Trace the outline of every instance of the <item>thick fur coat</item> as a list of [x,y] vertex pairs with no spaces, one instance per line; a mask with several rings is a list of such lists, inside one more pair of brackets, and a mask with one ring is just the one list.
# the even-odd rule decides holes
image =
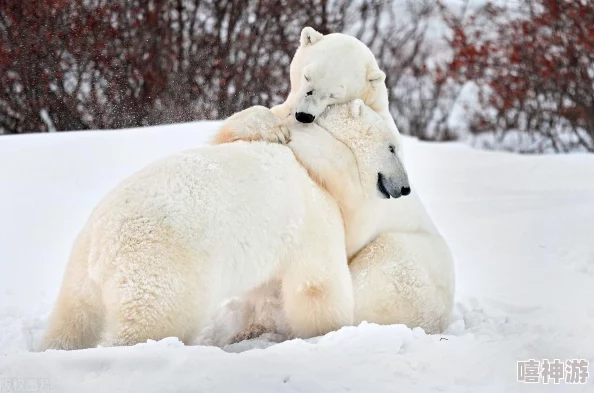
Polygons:
[[[355,322],[366,321],[385,324],[403,323],[410,327],[421,327],[431,333],[442,332],[448,324],[452,310],[455,290],[454,267],[449,247],[433,223],[415,190],[413,178],[411,195],[387,201],[368,213],[359,223],[363,229],[374,227],[380,235],[367,243],[354,255],[349,255],[355,295]],[[316,121],[328,106],[354,99],[361,99],[381,117],[394,136],[396,153],[402,161],[403,155],[399,133],[390,113],[384,73],[380,70],[371,51],[356,38],[342,34],[323,35],[307,26],[301,33],[300,44],[292,61],[290,70],[291,90],[285,102],[271,109],[272,116],[260,109],[240,112],[224,122],[213,143],[223,143],[239,140],[264,140],[283,143],[291,139],[290,123]],[[279,293],[275,288],[265,287],[260,293],[254,294],[253,309],[260,309],[255,303]],[[259,315],[246,313],[246,325],[263,323],[272,319]],[[247,329],[256,331],[280,330],[273,326]]]
[[[100,202],[76,240],[41,348],[75,349],[106,345],[127,345],[174,336],[189,344],[208,320],[209,315],[224,299],[245,294],[272,281],[280,283],[282,308],[292,336],[307,337],[322,334],[353,323],[353,289],[347,263],[347,251],[353,253],[376,235],[374,226],[364,231],[359,223],[384,200],[384,192],[395,193],[407,184],[406,174],[391,148],[395,142],[392,134],[375,112],[357,101],[332,108],[317,124],[295,127],[290,147],[263,142],[244,142],[206,147],[176,154],[152,164],[121,183]],[[320,150],[311,148],[314,138]],[[381,176],[382,192],[377,188]],[[372,159],[360,160],[371,153]]]

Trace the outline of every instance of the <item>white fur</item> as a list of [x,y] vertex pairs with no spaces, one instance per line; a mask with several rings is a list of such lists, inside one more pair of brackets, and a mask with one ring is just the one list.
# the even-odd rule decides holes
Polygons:
[[[359,99],[383,117],[398,138],[398,131],[389,111],[388,93],[385,84],[385,75],[380,69],[372,52],[360,41],[352,36],[336,33],[323,36],[310,27],[305,27],[301,34],[300,45],[293,58],[290,67],[291,90],[285,102],[271,109],[276,116],[281,119],[289,118],[292,123],[297,112],[306,112],[318,117],[328,105],[337,104]],[[304,40],[304,36],[314,38]]]
[[[355,321],[365,320],[378,323],[402,323],[412,327],[420,326],[428,332],[441,332],[447,325],[452,311],[455,286],[453,261],[447,244],[434,225],[411,182],[412,193],[408,196],[385,201],[369,211],[358,223],[365,233],[370,226],[383,234],[376,239],[369,239],[370,243],[350,259],[350,267],[353,278],[355,295]],[[361,99],[381,116],[396,138],[398,154],[402,160],[402,149],[397,128],[389,112],[389,105],[384,73],[380,70],[372,53],[365,45],[353,37],[342,34],[323,35],[306,26],[302,31],[300,45],[291,63],[291,90],[285,102],[271,109],[275,116],[286,124],[294,123],[295,112],[306,111],[317,117],[330,105],[344,102],[357,98]],[[244,118],[234,124],[223,124],[224,137],[217,139],[219,143],[228,140],[249,139],[246,130],[252,119]],[[262,111],[257,118],[268,124],[258,136],[262,140],[279,141],[278,135],[283,128],[281,124]],[[320,149],[314,147],[317,141],[312,141],[312,149]],[[254,320],[263,319],[255,314]],[[269,330],[279,329],[273,326]]]
[[[147,340],[175,336],[188,344],[203,326],[211,312],[224,299],[242,294],[278,279],[283,310],[290,333],[301,338],[316,335],[353,323],[353,291],[345,250],[353,250],[375,235],[374,228],[365,234],[357,223],[361,216],[382,201],[373,180],[381,170],[388,178],[403,173],[399,160],[386,154],[394,138],[376,113],[358,103],[334,107],[319,125],[295,127],[290,147],[259,142],[243,142],[207,147],[177,154],[156,162],[124,181],[101,202],[76,240],[42,348],[73,349],[105,345],[130,345]],[[358,163],[357,156],[372,150],[376,159]],[[309,148],[315,139],[320,151]],[[356,228],[356,235],[348,233],[351,227]]]
[[[294,123],[296,112],[307,112],[317,117],[330,105],[344,103],[359,99],[380,115],[391,129],[397,141],[396,146],[401,154],[400,134],[389,111],[388,93],[385,84],[385,73],[381,71],[373,54],[362,42],[351,36],[338,33],[323,35],[310,27],[306,27],[301,31],[300,44],[293,58],[290,67],[290,76],[291,90],[285,102],[270,109],[275,116],[289,124]],[[279,129],[271,126],[260,128],[260,132],[255,133],[250,121],[222,128],[216,139],[218,143],[236,140],[252,140],[257,139],[275,142],[282,142],[284,138],[279,138]]]

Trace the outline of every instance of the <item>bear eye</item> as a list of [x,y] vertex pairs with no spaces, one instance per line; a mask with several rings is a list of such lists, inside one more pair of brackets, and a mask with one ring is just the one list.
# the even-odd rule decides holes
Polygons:
[[390,152],[393,154],[395,154],[395,147],[394,145],[390,145],[389,148]]
[[310,78],[308,76],[304,75],[304,79],[308,82],[310,82]]
[[311,96],[313,94],[313,90],[309,91],[305,94],[308,96]]

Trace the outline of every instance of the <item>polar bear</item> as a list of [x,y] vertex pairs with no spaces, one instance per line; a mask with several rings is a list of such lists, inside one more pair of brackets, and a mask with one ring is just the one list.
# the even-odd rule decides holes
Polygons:
[[[366,226],[376,226],[381,233],[350,259],[349,266],[353,279],[355,298],[355,322],[365,321],[386,324],[402,323],[410,327],[421,327],[428,333],[442,332],[447,326],[452,312],[455,288],[454,267],[449,247],[433,223],[416,191],[412,188],[402,190],[402,195],[410,194],[407,198],[391,199],[367,217]],[[224,122],[212,142],[218,144],[238,140],[262,140],[285,143],[291,138],[288,125],[295,121],[306,123],[315,120],[327,106],[357,98],[361,99],[381,116],[396,138],[396,153],[402,161],[403,154],[399,133],[389,112],[389,105],[384,73],[379,68],[371,50],[355,38],[339,33],[323,35],[308,26],[301,31],[300,44],[291,63],[290,75],[291,90],[285,102],[270,109],[275,118],[261,111],[243,111]],[[273,324],[268,311],[246,316],[246,327],[249,323],[264,326],[245,328],[249,331],[283,330]],[[279,292],[268,287],[252,294],[248,300],[256,308],[255,303],[276,304],[271,299]],[[239,337],[250,337],[241,333]]]
[[73,349],[93,347],[101,342],[105,345],[130,345],[152,339],[176,336],[188,344],[207,320],[207,316],[223,299],[245,293],[271,280],[281,281],[284,314],[293,336],[309,338],[353,323],[353,291],[345,250],[354,250],[375,236],[375,228],[362,229],[360,222],[390,195],[398,195],[408,184],[404,169],[393,151],[394,137],[377,114],[357,100],[328,110],[322,125],[295,125],[289,147],[265,142],[242,142],[206,147],[176,154],[150,165],[121,183],[99,203],[76,240],[41,349]]
[[366,45],[354,37],[338,33],[324,35],[309,27],[305,27],[300,34],[300,45],[295,54],[290,65],[290,80],[291,90],[285,102],[270,109],[279,120],[274,124],[259,125],[254,128],[250,122],[237,122],[221,128],[214,138],[216,144],[238,140],[262,140],[284,143],[289,137],[285,124],[290,124],[295,121],[302,123],[311,123],[330,105],[348,102],[355,99],[360,99],[383,118],[391,129],[397,139],[396,147],[400,153],[399,132],[389,111],[388,93],[385,84],[386,74],[381,71],[373,54]]

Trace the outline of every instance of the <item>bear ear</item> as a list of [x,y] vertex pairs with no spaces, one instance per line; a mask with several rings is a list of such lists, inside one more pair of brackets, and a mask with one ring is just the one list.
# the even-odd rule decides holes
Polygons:
[[322,39],[324,35],[320,33],[315,30],[311,27],[310,28],[309,26],[302,29],[300,37],[300,45],[303,46],[311,45],[316,43]]
[[385,81],[386,76],[384,72],[376,68],[373,68],[368,70],[367,75],[367,79],[371,84],[382,83]]
[[360,99],[356,99],[351,102],[351,115],[355,118],[357,118],[361,116],[363,111],[363,107],[365,106],[364,102]]

